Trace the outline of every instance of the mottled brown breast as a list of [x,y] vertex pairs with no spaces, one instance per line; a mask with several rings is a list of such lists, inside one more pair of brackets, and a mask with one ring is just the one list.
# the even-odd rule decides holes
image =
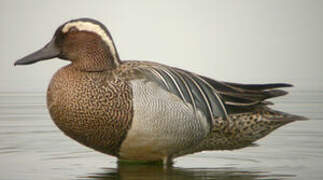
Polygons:
[[130,126],[133,115],[132,92],[127,82],[114,76],[112,72],[83,72],[76,70],[71,66],[66,66],[58,71],[54,76],[49,86],[47,94],[47,103],[50,114],[56,125],[68,136],[81,143],[98,151],[112,155],[117,156],[119,148]]

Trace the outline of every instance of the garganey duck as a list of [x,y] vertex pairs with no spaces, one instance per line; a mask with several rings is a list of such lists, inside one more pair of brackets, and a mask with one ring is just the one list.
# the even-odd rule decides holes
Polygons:
[[59,27],[56,31],[51,41],[43,48],[15,62],[15,65],[25,65],[48,59],[57,58],[71,61],[71,63],[57,71],[50,82],[47,93],[47,104],[51,118],[60,129],[68,136],[82,144],[101,152],[117,157],[122,160],[149,161],[163,161],[168,164],[174,158],[187,154],[208,150],[230,150],[242,148],[250,145],[255,141],[265,136],[278,127],[297,120],[302,120],[307,118],[269,109],[266,99],[287,94],[286,92],[277,88],[288,87],[292,85],[282,83],[276,84],[241,84],[218,81],[181,69],[157,63],[144,61],[121,61],[110,33],[104,25],[93,19],[83,18],[69,21]]

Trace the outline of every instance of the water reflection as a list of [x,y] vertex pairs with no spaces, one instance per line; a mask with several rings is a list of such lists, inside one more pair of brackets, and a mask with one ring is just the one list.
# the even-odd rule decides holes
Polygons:
[[289,177],[295,177],[294,175],[282,174],[271,174],[267,172],[260,171],[256,171],[240,170],[236,168],[186,168],[170,167],[164,167],[160,165],[131,164],[127,164],[119,163],[117,168],[104,168],[102,173],[94,173],[88,176],[78,178],[78,180],[91,179],[109,180],[113,179],[136,180],[163,180],[167,179],[186,180],[198,180],[215,179],[220,180],[224,179],[229,180],[244,180],[267,179],[283,179]]

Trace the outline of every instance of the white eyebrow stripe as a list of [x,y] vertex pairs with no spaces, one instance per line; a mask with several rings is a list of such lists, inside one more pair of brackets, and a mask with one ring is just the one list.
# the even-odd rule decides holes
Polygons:
[[79,21],[75,21],[75,22],[66,23],[62,29],[63,34],[64,33],[68,32],[71,27],[75,27],[76,28],[80,31],[87,31],[92,32],[100,36],[102,39],[108,46],[112,54],[115,64],[118,65],[120,64],[118,59],[116,49],[113,42],[112,38],[106,33],[104,29],[101,28],[101,26],[90,22]]

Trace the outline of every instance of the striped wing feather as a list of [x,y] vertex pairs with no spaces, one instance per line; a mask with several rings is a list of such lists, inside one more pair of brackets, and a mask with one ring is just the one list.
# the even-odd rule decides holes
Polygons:
[[218,95],[214,87],[200,76],[180,69],[173,68],[166,66],[162,66],[154,65],[156,66],[151,66],[137,67],[137,69],[145,74],[146,77],[151,80],[158,83],[161,87],[174,94],[180,98],[185,102],[191,104],[195,112],[198,110],[203,112],[209,121],[210,125],[214,123],[214,118],[218,117],[227,118],[227,114],[225,106],[222,99]]
[[179,97],[185,102],[191,104],[195,111],[200,110],[205,114],[210,123],[214,122],[214,118],[219,117],[227,118],[228,113],[241,112],[248,111],[258,105],[267,105],[272,103],[264,100],[266,99],[284,95],[288,92],[275,88],[291,87],[292,85],[283,83],[271,84],[242,84],[218,81],[202,76],[180,69],[158,64],[150,64],[146,66],[138,66],[137,69],[142,72],[149,79],[157,83],[163,88]]

